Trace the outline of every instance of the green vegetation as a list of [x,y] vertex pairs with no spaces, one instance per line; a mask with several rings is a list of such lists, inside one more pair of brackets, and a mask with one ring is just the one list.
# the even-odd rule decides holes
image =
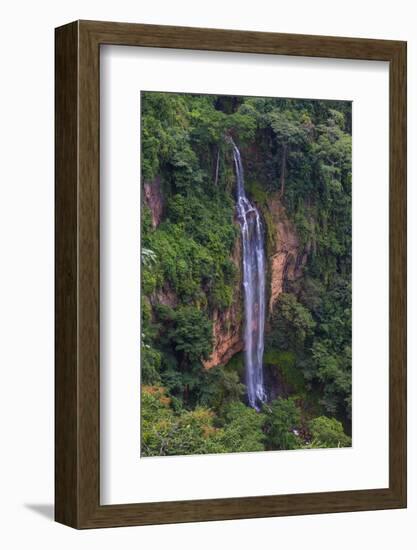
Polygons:
[[300,410],[297,406],[295,400],[291,398],[287,399],[278,398],[269,405],[263,406],[268,412],[267,420],[265,426],[266,431],[268,438],[269,449],[289,450],[298,448],[302,445],[296,429],[301,423],[301,414]]
[[[142,387],[141,444],[143,456],[236,452],[350,446],[351,425],[351,106],[348,102],[179,94],[144,92],[142,96],[142,183],[155,192],[154,202],[144,199],[141,206],[142,276],[141,377]],[[264,363],[270,399],[259,413],[246,405],[243,353],[234,354],[227,365],[204,368],[214,348],[213,323],[234,307],[237,319],[242,319],[240,266],[234,260],[239,243],[239,230],[235,220],[233,164],[228,134],[239,144],[245,168],[247,192],[260,210],[264,221],[267,257],[272,255],[279,242],[271,206],[272,197],[295,229],[299,245],[297,276],[285,276],[283,290],[267,318]],[[155,210],[160,214],[155,223]]]
[[279,351],[269,348],[264,355],[264,365],[276,370],[278,374],[282,377],[282,382],[292,388],[296,394],[303,394],[305,391],[305,380],[302,371],[296,368],[296,355],[291,351]]
[[344,433],[342,424],[334,418],[330,418],[323,416],[310,420],[309,426],[312,437],[312,447],[322,448],[341,447],[351,446],[351,438]]

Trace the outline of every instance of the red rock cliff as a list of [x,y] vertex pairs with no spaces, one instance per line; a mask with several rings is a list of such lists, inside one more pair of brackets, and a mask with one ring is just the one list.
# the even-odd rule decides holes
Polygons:
[[271,312],[280,294],[283,292],[285,281],[294,281],[302,275],[302,271],[307,259],[307,255],[301,247],[295,226],[288,218],[279,197],[278,193],[272,195],[268,201],[268,209],[275,233],[273,236],[274,245],[270,252],[268,260],[270,272],[270,283],[269,312]]
[[[242,328],[242,311],[243,305],[242,301],[241,280],[241,276],[239,275],[234,292],[232,305],[224,311],[215,311],[212,318],[213,324],[213,339],[214,341],[213,352],[210,358],[204,363],[204,367],[208,369],[215,366],[224,365],[230,360],[232,356],[243,349]],[[236,241],[233,252],[232,259],[238,270],[241,275],[241,267],[242,260],[241,255],[241,242],[239,236]]]
[[143,198],[145,202],[150,209],[152,222],[152,227],[155,228],[159,225],[162,219],[163,209],[163,197],[161,189],[160,179],[158,175],[153,182],[144,182],[143,187]]

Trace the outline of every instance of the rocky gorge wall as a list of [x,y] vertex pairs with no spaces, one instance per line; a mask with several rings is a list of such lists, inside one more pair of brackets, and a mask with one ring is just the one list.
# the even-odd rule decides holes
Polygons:
[[242,250],[240,234],[236,240],[232,256],[232,260],[237,269],[238,277],[234,291],[232,305],[225,310],[221,311],[215,310],[212,317],[213,327],[213,352],[210,358],[204,363],[204,367],[208,369],[220,365],[224,365],[237,353],[243,350],[243,307],[242,284]]
[[[294,225],[288,218],[279,196],[278,192],[269,196],[266,205],[260,208],[264,216],[268,216],[270,223],[266,225],[268,231],[273,231],[272,235],[266,236],[271,244],[268,248],[267,263],[268,272],[266,277],[269,283],[267,287],[268,301],[267,322],[280,295],[285,290],[285,283],[301,277],[303,268],[307,260],[307,254],[301,245]],[[215,311],[212,318],[213,324],[213,336],[214,344],[212,356],[204,363],[205,369],[220,365],[225,365],[235,354],[243,349],[243,326],[241,276],[237,283],[232,305],[223,312]],[[241,274],[241,248],[239,235],[233,255],[233,261]]]
[[[267,252],[267,312],[266,327],[268,327],[268,319],[280,295],[285,289],[286,282],[294,281],[302,275],[302,271],[307,259],[307,254],[301,245],[294,224],[290,221],[280,198],[279,191],[268,195],[266,202],[262,205],[257,204],[265,221],[267,218],[269,223],[264,223],[266,228]],[[214,310],[211,317],[213,325],[213,352],[209,359],[204,362],[204,367],[208,369],[221,365],[225,365],[237,353],[243,350],[243,315],[242,276],[242,258],[241,239],[239,234],[236,240],[232,255],[232,260],[236,267],[238,275],[233,296],[232,305],[224,310]],[[155,229],[163,218],[164,205],[159,177],[155,181],[145,183],[143,199],[151,211],[152,225]],[[175,307],[177,303],[177,298],[174,292],[168,288],[163,288],[155,292],[151,299],[153,305],[158,303]]]

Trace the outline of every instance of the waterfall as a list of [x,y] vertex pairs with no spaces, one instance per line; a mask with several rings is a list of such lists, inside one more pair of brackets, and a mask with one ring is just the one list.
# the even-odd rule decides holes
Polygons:
[[238,219],[241,230],[243,254],[242,253],[244,308],[245,317],[244,324],[244,350],[247,392],[249,405],[258,410],[267,397],[264,386],[263,369],[265,310],[265,266],[264,233],[261,219],[257,208],[250,202],[246,196],[244,185],[244,175],[240,152],[234,142],[230,139],[233,149],[233,153],[236,175],[237,188],[236,195],[236,204]]

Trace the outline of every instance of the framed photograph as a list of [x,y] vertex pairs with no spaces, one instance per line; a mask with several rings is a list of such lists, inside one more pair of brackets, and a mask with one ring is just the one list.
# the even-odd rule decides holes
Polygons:
[[399,508],[406,507],[406,42],[84,21],[76,21],[56,30],[56,520],[76,529]]

